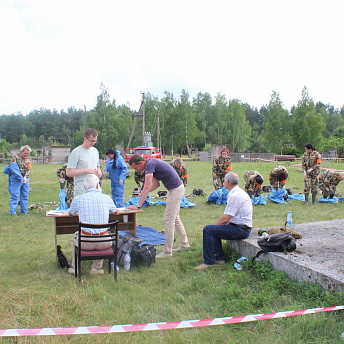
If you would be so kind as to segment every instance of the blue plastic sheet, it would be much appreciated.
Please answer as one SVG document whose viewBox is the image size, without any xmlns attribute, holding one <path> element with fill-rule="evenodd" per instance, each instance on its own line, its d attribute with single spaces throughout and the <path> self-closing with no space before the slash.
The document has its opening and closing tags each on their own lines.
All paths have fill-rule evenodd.
<svg viewBox="0 0 344 344">
<path fill-rule="evenodd" d="M 286 204 L 283 197 L 286 195 L 286 191 L 284 185 L 281 189 L 277 190 L 274 188 L 271 189 L 271 193 L 267 195 L 268 199 L 273 202 L 277 203 Z"/>
<path fill-rule="evenodd" d="M 160 201 L 152 202 L 150 199 L 150 194 L 149 194 L 142 206 L 161 205 L 166 205 L 166 202 L 164 201 L 158 200 Z M 196 204 L 192 203 L 191 204 L 183 194 L 183 196 L 180 206 L 182 208 L 187 208 L 196 206 Z M 140 199 L 140 197 L 131 197 L 131 199 L 127 202 L 124 203 L 125 208 L 126 207 L 129 205 L 137 205 Z"/>
<path fill-rule="evenodd" d="M 252 204 L 254 205 L 258 205 L 258 204 L 262 205 L 266 205 L 266 201 L 265 197 L 261 195 L 262 196 L 254 197 L 256 196 L 252 196 Z"/>
<path fill-rule="evenodd" d="M 227 202 L 227 197 L 229 192 L 226 188 L 222 187 L 222 188 L 213 191 L 209 196 L 207 202 L 210 203 L 214 203 L 219 205 L 222 204 L 226 204 Z"/>
<path fill-rule="evenodd" d="M 339 202 L 339 198 L 333 197 L 333 199 L 328 198 L 324 198 L 322 197 L 318 199 L 318 202 L 323 203 L 331 203 L 335 204 Z"/>
<path fill-rule="evenodd" d="M 305 201 L 305 199 L 304 194 L 291 194 L 293 195 L 288 195 L 288 201 L 290 200 L 294 200 Z"/>
<path fill-rule="evenodd" d="M 131 197 L 130 200 L 124 203 L 124 207 L 126 207 L 130 205 L 137 205 L 139 203 L 140 197 Z M 147 206 L 155 205 L 161 203 L 155 202 L 151 202 L 150 195 L 150 193 L 149 193 L 145 201 L 142 205 L 142 207 Z"/>
<path fill-rule="evenodd" d="M 136 226 L 136 236 L 142 239 L 143 240 L 141 244 L 139 245 L 145 244 L 160 245 L 164 245 L 165 243 L 165 235 L 166 234 L 157 232 L 154 228 L 150 227 L 142 226 Z M 120 236 L 124 237 L 124 236 L 128 231 L 126 230 L 124 231 L 120 231 L 118 232 Z"/>
<path fill-rule="evenodd" d="M 56 210 L 66 210 L 68 209 L 65 202 L 66 192 L 65 194 L 65 189 L 60 189 L 59 196 L 60 205 L 59 206 Z"/>
</svg>

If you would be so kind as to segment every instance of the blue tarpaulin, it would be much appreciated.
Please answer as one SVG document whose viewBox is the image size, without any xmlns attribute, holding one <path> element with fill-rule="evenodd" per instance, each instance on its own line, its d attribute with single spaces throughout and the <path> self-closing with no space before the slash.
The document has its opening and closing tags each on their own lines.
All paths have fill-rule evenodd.
<svg viewBox="0 0 344 344">
<path fill-rule="evenodd" d="M 154 228 L 150 227 L 141 226 L 137 226 L 136 229 L 136 235 L 144 241 L 141 244 L 149 243 L 147 244 L 158 245 L 164 245 L 165 243 L 165 234 L 163 233 L 158 233 Z M 118 231 L 119 235 L 123 237 L 129 231 Z"/>
<path fill-rule="evenodd" d="M 151 202 L 150 198 L 150 194 L 149 193 L 145 201 L 142 206 L 161 205 L 166 205 L 166 202 L 164 201 L 159 200 L 155 202 Z M 192 203 L 191 204 L 183 194 L 183 196 L 180 206 L 182 208 L 187 208 L 196 206 L 196 204 Z M 140 199 L 140 197 L 131 197 L 129 201 L 124 203 L 125 208 L 126 207 L 130 205 L 137 205 Z"/>
<path fill-rule="evenodd" d="M 284 185 L 281 189 L 277 190 L 274 188 L 271 189 L 271 193 L 267 195 L 268 199 L 273 202 L 277 203 L 286 204 L 283 197 L 286 195 L 286 191 Z"/>
<path fill-rule="evenodd" d="M 252 196 L 252 204 L 255 205 L 261 204 L 262 205 L 266 205 L 266 201 L 265 197 L 261 195 L 262 196 L 254 197 L 256 196 Z"/>
<path fill-rule="evenodd" d="M 226 188 L 222 187 L 222 188 L 213 191 L 209 196 L 207 202 L 210 203 L 214 203 L 219 205 L 222 204 L 226 204 L 227 202 L 227 196 L 229 192 Z"/>
</svg>

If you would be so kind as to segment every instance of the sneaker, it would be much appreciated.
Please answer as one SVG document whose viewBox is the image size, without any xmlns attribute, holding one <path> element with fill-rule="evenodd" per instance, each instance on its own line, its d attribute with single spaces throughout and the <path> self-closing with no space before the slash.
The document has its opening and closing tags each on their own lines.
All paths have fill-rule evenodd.
<svg viewBox="0 0 344 344">
<path fill-rule="evenodd" d="M 90 274 L 95 275 L 97 275 L 104 274 L 104 270 L 100 269 L 99 270 L 92 268 L 90 272 Z"/>
<path fill-rule="evenodd" d="M 156 257 L 157 259 L 164 258 L 172 257 L 172 253 L 165 253 L 163 250 L 160 254 L 156 255 Z"/>
<path fill-rule="evenodd" d="M 172 250 L 175 251 L 186 251 L 190 248 L 190 244 L 189 246 L 184 247 L 186 246 L 180 246 L 177 248 Z"/>
<path fill-rule="evenodd" d="M 68 273 L 73 274 L 75 274 L 75 269 L 71 267 L 72 268 L 68 268 Z"/>
</svg>

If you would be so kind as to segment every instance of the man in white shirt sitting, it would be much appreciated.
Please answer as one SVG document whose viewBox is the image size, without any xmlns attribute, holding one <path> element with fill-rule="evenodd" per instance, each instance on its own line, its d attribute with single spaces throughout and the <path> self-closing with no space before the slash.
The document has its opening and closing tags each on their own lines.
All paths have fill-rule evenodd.
<svg viewBox="0 0 344 344">
<path fill-rule="evenodd" d="M 197 270 L 203 270 L 216 264 L 223 264 L 225 261 L 221 240 L 238 240 L 247 238 L 250 234 L 252 227 L 252 203 L 250 198 L 247 193 L 238 186 L 239 179 L 237 174 L 230 172 L 225 175 L 224 183 L 224 187 L 230 191 L 227 197 L 227 205 L 224 213 L 215 225 L 208 225 L 203 228 L 203 263 L 195 268 Z"/>
</svg>

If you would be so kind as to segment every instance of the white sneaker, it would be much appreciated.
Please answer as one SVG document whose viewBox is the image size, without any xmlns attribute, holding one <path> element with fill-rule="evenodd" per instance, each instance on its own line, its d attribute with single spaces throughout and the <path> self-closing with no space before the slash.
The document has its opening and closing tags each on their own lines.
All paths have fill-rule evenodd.
<svg viewBox="0 0 344 344">
<path fill-rule="evenodd" d="M 90 274 L 95 275 L 97 275 L 104 274 L 104 270 L 100 269 L 99 270 L 92 268 L 90 272 Z"/>
<path fill-rule="evenodd" d="M 187 251 L 190 247 L 190 245 L 186 247 L 182 246 L 177 247 L 179 248 L 173 249 L 173 251 Z"/>
<path fill-rule="evenodd" d="M 71 267 L 72 268 L 68 268 L 68 273 L 73 274 L 75 274 L 75 269 Z"/>
<path fill-rule="evenodd" d="M 163 250 L 160 254 L 156 255 L 156 257 L 157 259 L 164 258 L 172 257 L 172 253 L 165 253 Z"/>
</svg>

